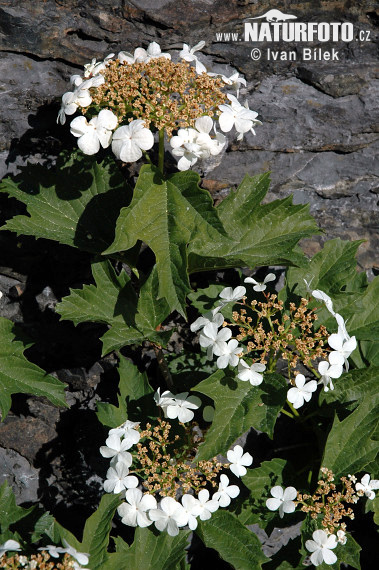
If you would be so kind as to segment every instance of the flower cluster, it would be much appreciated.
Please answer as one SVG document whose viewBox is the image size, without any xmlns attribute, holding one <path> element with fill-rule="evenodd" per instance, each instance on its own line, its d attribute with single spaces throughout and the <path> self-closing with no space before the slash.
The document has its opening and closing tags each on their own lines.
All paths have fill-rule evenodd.
<svg viewBox="0 0 379 570">
<path fill-rule="evenodd" d="M 39 548 L 41 552 L 37 554 L 28 555 L 18 554 L 6 556 L 5 552 L 18 552 L 22 549 L 17 541 L 10 539 L 0 546 L 0 569 L 7 570 L 12 570 L 15 568 L 21 568 L 25 570 L 66 570 L 70 569 L 79 570 L 86 567 L 89 562 L 89 554 L 79 552 L 69 544 L 64 538 L 63 543 L 66 547 L 58 547 L 55 545 L 49 545 Z M 59 558 L 63 554 L 62 561 L 51 560 Z"/>
<path fill-rule="evenodd" d="M 75 117 L 70 125 L 71 132 L 78 140 L 78 146 L 85 154 L 92 155 L 97 153 L 101 147 L 106 148 L 110 146 L 117 159 L 126 162 L 135 162 L 154 146 L 154 132 L 159 131 L 169 137 L 173 155 L 178 158 L 178 170 L 187 170 L 199 160 L 219 154 L 226 144 L 226 137 L 216 129 L 216 120 L 222 132 L 227 133 L 235 127 L 238 141 L 249 131 L 255 134 L 253 126 L 259 123 L 257 113 L 249 109 L 247 103 L 243 106 L 235 96 L 222 90 L 232 87 L 239 93 L 239 86 L 247 82 L 236 73 L 229 78 L 220 74 L 208 73 L 196 54 L 206 43 L 201 42 L 192 48 L 185 43 L 179 54 L 180 62 L 174 63 L 171 59 L 171 54 L 163 53 L 158 43 L 154 42 L 145 49 L 137 48 L 133 54 L 121 51 L 116 58 L 112 53 L 99 63 L 95 60 L 84 66 L 83 76 L 75 75 L 71 77 L 72 90 L 63 95 L 58 121 L 64 124 L 67 117 L 81 110 L 82 116 Z"/>
<path fill-rule="evenodd" d="M 207 349 L 208 358 L 217 357 L 217 368 L 222 369 L 228 366 L 238 367 L 237 378 L 242 381 L 249 381 L 251 385 L 258 386 L 263 380 L 263 373 L 268 365 L 268 371 L 274 371 L 279 358 L 286 360 L 288 367 L 288 376 L 291 386 L 287 393 L 288 401 L 295 410 L 309 402 L 317 387 L 317 380 L 306 381 L 304 374 L 295 371 L 296 377 L 291 376 L 299 363 L 308 368 L 319 380 L 318 384 L 323 384 L 325 391 L 334 388 L 332 379 L 339 378 L 343 372 L 343 363 L 348 371 L 348 363 L 347 359 L 356 347 L 356 339 L 348 335 L 343 317 L 334 311 L 331 299 L 323 291 L 315 290 L 311 293 L 315 298 L 323 300 L 336 319 L 338 327 L 338 333 L 330 334 L 322 324 L 316 332 L 313 325 L 317 319 L 317 312 L 308 308 L 309 300 L 302 298 L 298 306 L 292 301 L 289 305 L 289 311 L 284 311 L 283 301 L 277 299 L 277 294 L 264 293 L 268 283 L 274 280 L 276 275 L 269 273 L 262 283 L 249 276 L 244 282 L 253 284 L 253 290 L 263 293 L 265 301 L 254 300 L 247 304 L 245 287 L 241 286 L 234 289 L 228 287 L 221 291 L 219 304 L 216 308 L 197 319 L 191 326 L 191 332 L 200 331 L 199 341 L 201 346 Z M 226 322 L 221 312 L 227 303 L 239 304 L 241 308 L 233 311 L 233 323 Z M 238 327 L 237 333 L 233 339 L 232 327 Z M 319 360 L 317 373 L 312 363 Z M 246 357 L 251 358 L 250 362 L 246 362 Z"/>
<path fill-rule="evenodd" d="M 198 525 L 197 519 L 206 520 L 220 507 L 227 507 L 240 491 L 238 485 L 231 485 L 228 476 L 220 470 L 229 469 L 237 477 L 244 476 L 247 472 L 246 468 L 252 464 L 253 458 L 238 445 L 227 452 L 228 463 L 222 464 L 215 458 L 206 461 L 196 460 L 197 447 L 203 440 L 199 427 L 194 421 L 191 425 L 184 425 L 193 419 L 195 410 L 201 406 L 200 399 L 187 393 L 173 395 L 169 390 L 160 395 L 159 389 L 154 397 L 156 403 L 164 412 L 166 418 L 179 420 L 173 425 L 161 417 L 157 419 L 157 424 L 153 427 L 151 423 L 147 423 L 145 429 L 141 429 L 139 424 L 128 420 L 119 427 L 110 430 L 105 445 L 100 448 L 100 454 L 112 461 L 104 485 L 105 491 L 111 493 L 123 493 L 125 500 L 117 509 L 123 523 L 129 526 L 147 527 L 154 523 L 156 528 L 161 531 L 166 530 L 172 536 L 177 535 L 180 527 L 187 526 L 193 531 Z M 207 486 L 214 491 L 212 497 Z"/>
<path fill-rule="evenodd" d="M 307 540 L 305 544 L 308 551 L 312 553 L 310 557 L 311 563 L 316 566 L 323 563 L 334 564 L 337 560 L 337 556 L 331 551 L 339 544 L 343 545 L 347 543 L 346 530 L 346 524 L 340 521 L 345 517 L 353 519 L 354 515 L 352 508 L 346 505 L 357 503 L 360 497 L 366 495 L 370 500 L 375 498 L 374 490 L 379 489 L 379 480 L 370 480 L 369 473 L 363 476 L 360 483 L 356 483 L 357 479 L 354 475 L 340 478 L 341 490 L 337 490 L 337 486 L 334 482 L 334 474 L 329 469 L 322 467 L 321 476 L 316 490 L 313 495 L 302 494 L 293 487 L 288 487 L 284 489 L 280 486 L 274 486 L 270 492 L 272 497 L 266 500 L 266 507 L 272 511 L 278 510 L 281 518 L 287 513 L 292 513 L 299 505 L 301 511 L 310 514 L 311 518 L 321 522 L 322 529 L 318 529 L 313 532 L 312 540 Z M 355 482 L 355 489 L 352 487 Z"/>
</svg>

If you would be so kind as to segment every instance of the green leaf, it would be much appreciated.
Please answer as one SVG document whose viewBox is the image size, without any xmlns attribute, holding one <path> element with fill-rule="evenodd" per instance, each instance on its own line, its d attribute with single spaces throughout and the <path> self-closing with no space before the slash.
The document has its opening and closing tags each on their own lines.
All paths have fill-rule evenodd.
<svg viewBox="0 0 379 570">
<path fill-rule="evenodd" d="M 222 223 L 228 234 L 227 239 L 222 236 L 217 240 L 204 240 L 199 236 L 195 236 L 188 249 L 188 256 L 189 272 L 229 267 L 282 264 L 299 265 L 304 265 L 305 257 L 296 247 L 299 240 L 320 232 L 314 220 L 309 214 L 309 206 L 293 205 L 291 197 L 264 204 L 260 203 L 268 191 L 269 183 L 269 173 L 260 176 L 250 177 L 246 175 L 236 192 L 232 192 L 221 203 L 217 208 Z"/>
<path fill-rule="evenodd" d="M 17 506 L 14 494 L 11 488 L 6 480 L 0 488 L 0 527 L 1 533 L 5 533 L 8 529 L 10 525 L 22 519 L 26 516 L 32 511 L 34 507 L 27 509 Z"/>
<path fill-rule="evenodd" d="M 220 509 L 214 513 L 210 519 L 206 521 L 199 521 L 196 533 L 207 547 L 215 549 L 223 559 L 229 563 L 236 570 L 257 570 L 261 568 L 261 564 L 269 559 L 263 554 L 261 544 L 257 536 L 246 528 L 232 513 Z"/>
<path fill-rule="evenodd" d="M 8 221 L 3 228 L 22 234 L 53 240 L 91 252 L 100 253 L 113 241 L 115 224 L 121 208 L 130 202 L 130 193 L 118 168 L 112 160 L 97 163 L 95 158 L 74 152 L 67 160 L 64 156 L 60 157 L 54 170 L 38 165 L 28 165 L 14 178 L 6 178 L 1 183 L 0 190 L 9 194 L 25 204 L 29 215 L 19 215 Z"/>
<path fill-rule="evenodd" d="M 215 415 L 211 426 L 206 436 L 205 441 L 199 448 L 197 459 L 204 460 L 225 452 L 238 437 L 252 426 L 259 430 L 267 433 L 272 439 L 275 423 L 278 415 L 286 400 L 287 386 L 285 379 L 277 374 L 265 374 L 263 383 L 259 386 L 251 386 L 249 382 L 243 382 L 236 379 L 236 373 L 229 370 L 219 370 L 192 389 L 213 398 L 215 408 Z"/>
<path fill-rule="evenodd" d="M 200 240 L 208 241 L 217 239 L 224 231 L 209 194 L 198 186 L 199 175 L 191 171 L 177 173 L 164 179 L 157 168 L 145 164 L 141 169 L 136 185 L 132 201 L 129 207 L 122 209 L 116 227 L 116 236 L 114 242 L 104 253 L 112 253 L 131 248 L 140 239 L 155 253 L 159 285 L 158 298 L 165 298 L 171 311 L 176 310 L 185 316 L 185 299 L 190 290 L 187 272 L 187 245 L 196 234 Z"/>
<path fill-rule="evenodd" d="M 356 336 L 356 338 L 360 340 L 379 341 L 379 277 L 377 277 L 372 281 L 370 282 L 365 292 L 360 301 L 360 310 L 355 309 L 353 314 L 348 322 L 348 329 L 350 336 Z"/>
<path fill-rule="evenodd" d="M 247 473 L 243 478 L 244 485 L 250 490 L 250 496 L 238 505 L 238 518 L 244 524 L 253 524 L 257 523 L 264 529 L 272 519 L 277 518 L 277 513 L 269 510 L 266 506 L 266 501 L 270 496 L 270 489 L 274 486 L 279 485 L 284 487 L 294 483 L 291 477 L 291 472 L 284 475 L 284 470 L 288 471 L 288 463 L 283 459 L 275 458 L 270 461 L 263 462 L 259 468 L 248 469 Z"/>
<path fill-rule="evenodd" d="M 121 538 L 115 539 L 117 551 L 109 555 L 107 560 L 101 570 L 139 569 L 148 570 L 178 570 L 180 562 L 184 558 L 190 532 L 180 531 L 176 537 L 169 536 L 166 532 L 157 533 L 149 528 L 137 528 L 136 530 L 134 540 L 130 548 Z"/>
<path fill-rule="evenodd" d="M 109 537 L 112 525 L 112 521 L 117 507 L 122 503 L 120 495 L 108 494 L 104 494 L 97 509 L 86 521 L 83 533 L 83 538 L 80 547 L 82 552 L 87 552 L 90 556 L 90 565 L 91 569 L 99 568 L 103 568 L 103 564 L 107 557 L 107 550 L 109 542 Z"/>
<path fill-rule="evenodd" d="M 347 284 L 351 284 L 355 280 L 357 275 L 356 266 L 357 266 L 355 257 L 362 240 L 353 242 L 340 240 L 342 239 L 338 238 L 326 242 L 321 251 L 314 255 L 308 263 L 306 267 L 300 269 L 294 268 L 290 268 L 287 273 L 287 285 L 290 290 L 298 295 L 303 297 L 307 295 L 307 289 L 304 280 L 305 278 L 309 284 L 311 289 L 320 289 L 330 295 L 333 300 L 344 291 Z"/>
<path fill-rule="evenodd" d="M 23 342 L 17 340 L 14 333 L 15 329 L 14 325 L 10 320 L 0 317 L 0 410 L 3 420 L 9 411 L 11 399 L 10 395 L 16 393 L 21 393 L 32 394 L 48 398 L 54 405 L 67 407 L 64 390 L 66 385 L 52 376 L 46 373 L 36 365 L 28 361 L 23 354 L 25 348 Z"/>
<path fill-rule="evenodd" d="M 92 269 L 95 285 L 86 285 L 81 289 L 74 290 L 58 304 L 56 309 L 63 319 L 71 320 L 76 324 L 88 321 L 108 324 L 111 328 L 102 336 L 103 348 L 103 354 L 119 349 L 128 344 L 140 344 L 146 339 L 164 345 L 172 334 L 165 331 L 160 332 L 153 330 L 170 312 L 165 300 L 157 301 L 154 298 L 157 276 L 155 268 L 141 289 L 140 295 L 138 299 L 129 277 L 123 269 L 119 275 L 117 275 L 110 261 L 106 260 L 92 263 Z"/>
<path fill-rule="evenodd" d="M 95 285 L 86 285 L 81 289 L 70 289 L 70 294 L 57 304 L 56 309 L 63 319 L 73 321 L 75 325 L 79 323 L 89 321 L 107 324 L 122 323 L 133 324 L 137 300 L 136 294 L 131 284 L 129 276 L 122 270 L 118 276 L 109 260 L 92 263 L 92 271 Z"/>
<path fill-rule="evenodd" d="M 48 512 L 44 512 L 38 519 L 35 523 L 33 532 L 31 536 L 31 543 L 37 543 L 45 533 L 49 537 L 54 531 L 55 518 Z"/>
<path fill-rule="evenodd" d="M 379 402 L 378 404 L 379 394 L 375 398 L 371 396 L 366 396 L 355 410 L 347 417 L 342 421 L 335 417 L 332 428 L 327 438 L 322 465 L 330 469 L 334 472 L 336 478 L 351 473 L 356 473 L 364 469 L 370 462 L 374 460 L 378 453 L 378 442 L 371 439 L 377 427 L 379 420 Z"/>
<path fill-rule="evenodd" d="M 342 377 L 334 382 L 335 388 L 327 392 L 321 392 L 322 399 L 329 403 L 336 401 L 342 404 L 349 403 L 355 401 L 360 401 L 367 397 L 375 398 L 378 393 L 379 367 L 371 367 L 357 370 L 352 370 L 348 373 L 344 373 Z"/>
<path fill-rule="evenodd" d="M 109 427 L 114 428 L 120 426 L 132 413 L 141 414 L 141 402 L 144 402 L 146 397 L 153 402 L 152 396 L 153 390 L 148 381 L 146 373 L 140 373 L 134 364 L 121 355 L 118 370 L 120 379 L 119 386 L 120 393 L 118 395 L 118 406 L 101 402 L 97 404 L 97 417 L 102 424 Z M 146 416 L 145 405 L 143 410 Z"/>
</svg>

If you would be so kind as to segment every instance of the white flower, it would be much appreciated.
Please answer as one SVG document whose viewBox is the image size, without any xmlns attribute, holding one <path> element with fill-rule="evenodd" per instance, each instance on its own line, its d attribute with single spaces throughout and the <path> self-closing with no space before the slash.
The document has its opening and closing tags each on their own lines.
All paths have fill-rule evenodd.
<svg viewBox="0 0 379 570">
<path fill-rule="evenodd" d="M 258 363 L 254 363 L 249 366 L 244 360 L 240 359 L 238 366 L 238 373 L 237 377 L 242 381 L 249 381 L 251 385 L 256 386 L 260 385 L 263 380 L 263 375 L 260 373 L 265 371 L 266 367 L 264 364 Z"/>
<path fill-rule="evenodd" d="M 202 154 L 201 158 L 206 158 L 210 155 L 216 155 L 220 153 L 222 149 L 226 142 L 226 137 L 220 133 L 216 133 L 216 139 L 212 139 L 209 134 L 212 129 L 214 125 L 212 118 L 208 116 L 202 116 L 195 120 L 195 128 L 197 132 L 196 140 L 195 142 L 200 146 L 202 150 Z"/>
<path fill-rule="evenodd" d="M 37 549 L 39 550 L 43 550 L 48 552 L 51 557 L 57 558 L 59 557 L 61 553 L 65 553 L 66 551 L 67 550 L 61 547 L 57 547 L 56 545 L 46 545 L 48 546 L 44 546 Z"/>
<path fill-rule="evenodd" d="M 117 126 L 117 118 L 112 111 L 106 109 L 102 109 L 97 117 L 93 117 L 88 123 L 84 116 L 77 117 L 70 123 L 70 130 L 73 135 L 78 138 L 78 146 L 86 155 L 92 155 L 98 152 L 100 148 L 100 144 L 103 148 L 107 148 L 111 142 L 113 129 Z"/>
<path fill-rule="evenodd" d="M 208 323 L 204 328 L 199 338 L 200 345 L 204 348 L 208 348 L 208 358 L 212 358 L 214 355 L 219 356 L 223 353 L 226 343 L 232 335 L 232 330 L 226 327 L 218 331 L 218 326 L 214 323 Z"/>
<path fill-rule="evenodd" d="M 335 316 L 335 312 L 333 308 L 333 303 L 330 297 L 324 292 L 316 289 L 312 291 L 312 296 L 319 300 L 323 301 L 328 311 L 334 316 Z"/>
<path fill-rule="evenodd" d="M 336 379 L 340 377 L 343 371 L 342 365 L 330 365 L 328 361 L 321 361 L 318 366 L 318 370 L 321 375 L 321 377 L 318 384 L 323 384 L 326 393 L 329 389 L 333 391 L 334 387 L 332 379 Z"/>
<path fill-rule="evenodd" d="M 285 513 L 291 513 L 295 511 L 295 504 L 293 501 L 297 496 L 297 490 L 291 486 L 284 489 L 280 486 L 274 486 L 270 492 L 273 498 L 267 499 L 266 503 L 267 509 L 274 511 L 279 509 L 279 515 L 282 519 Z"/>
<path fill-rule="evenodd" d="M 132 458 L 131 454 L 127 451 L 131 446 L 127 440 L 122 441 L 119 435 L 113 432 L 106 440 L 106 446 L 101 446 L 100 451 L 101 455 L 106 458 L 113 458 L 116 462 L 121 458 L 128 467 L 132 464 Z"/>
<path fill-rule="evenodd" d="M 253 457 L 248 453 L 243 453 L 243 449 L 240 445 L 236 445 L 233 450 L 229 450 L 227 453 L 227 459 L 231 464 L 229 468 L 233 473 L 233 474 L 239 477 L 246 475 L 247 472 L 246 467 L 251 465 L 253 461 Z"/>
<path fill-rule="evenodd" d="M 171 54 L 161 52 L 161 48 L 157 42 L 151 42 L 148 47 L 146 51 L 144 48 L 138 47 L 134 52 L 134 56 L 128 52 L 121 51 L 118 55 L 118 58 L 121 63 L 126 63 L 130 64 L 143 62 L 146 63 L 155 58 L 163 57 L 167 59 L 171 59 Z"/>
<path fill-rule="evenodd" d="M 142 157 L 142 150 L 150 150 L 154 144 L 154 137 L 151 131 L 144 126 L 144 121 L 140 119 L 130 121 L 129 125 L 121 126 L 114 132 L 112 142 L 112 150 L 117 158 L 125 162 L 134 162 L 138 160 Z"/>
<path fill-rule="evenodd" d="M 159 504 L 159 508 L 149 510 L 149 518 L 154 521 L 156 528 L 160 531 L 167 529 L 168 534 L 171 536 L 176 536 L 179 532 L 179 527 L 185 526 L 188 521 L 188 514 L 181 504 L 171 497 L 164 497 Z"/>
<path fill-rule="evenodd" d="M 314 379 L 306 383 L 304 375 L 298 374 L 295 379 L 296 387 L 293 387 L 288 390 L 287 395 L 288 400 L 292 403 L 295 409 L 299 408 L 306 402 L 310 401 L 312 394 L 317 388 L 317 383 Z"/>
<path fill-rule="evenodd" d="M 173 147 L 172 154 L 180 158 L 177 166 L 180 171 L 187 170 L 196 163 L 198 159 L 202 159 L 207 158 L 211 155 L 216 155 L 220 153 L 226 142 L 226 138 L 221 133 L 217 133 L 214 140 L 209 134 L 213 126 L 213 120 L 208 116 L 201 116 L 195 122 L 195 128 L 178 129 L 178 134 L 170 139 L 170 145 Z"/>
<path fill-rule="evenodd" d="M 66 119 L 66 115 L 71 115 L 75 113 L 79 106 L 82 107 L 86 107 L 91 104 L 92 100 L 89 90 L 92 87 L 100 85 L 104 81 L 104 77 L 98 78 L 90 78 L 84 81 L 79 81 L 80 76 L 74 76 L 74 79 L 76 87 L 74 91 L 65 93 L 62 97 L 62 101 L 61 108 L 58 114 L 57 121 L 64 125 Z"/>
<path fill-rule="evenodd" d="M 223 345 L 221 354 L 217 360 L 217 366 L 220 370 L 226 368 L 229 364 L 234 367 L 237 366 L 239 359 L 238 354 L 241 354 L 242 348 L 238 345 L 238 341 L 236 339 L 232 339 Z"/>
<path fill-rule="evenodd" d="M 62 541 L 65 547 L 65 552 L 66 552 L 76 560 L 79 564 L 83 565 L 87 565 L 89 561 L 89 555 L 88 553 L 84 553 L 78 552 L 74 547 L 70 546 L 66 539 L 63 539 Z"/>
<path fill-rule="evenodd" d="M 355 335 L 347 340 L 346 341 L 342 333 L 333 333 L 328 339 L 328 343 L 330 347 L 334 350 L 330 353 L 328 358 L 330 363 L 333 365 L 338 365 L 342 366 L 344 363 L 347 372 L 349 368 L 348 358 L 352 352 L 356 349 L 357 345 Z"/>
<path fill-rule="evenodd" d="M 200 62 L 194 52 L 201 50 L 205 46 L 205 41 L 201 41 L 192 48 L 187 44 L 183 43 L 183 48 L 180 52 L 178 56 L 188 62 L 195 62 L 196 72 L 199 74 L 206 72 L 205 66 Z"/>
<path fill-rule="evenodd" d="M 197 162 L 197 160 L 202 158 L 203 154 L 203 150 L 201 146 L 194 142 L 189 143 L 184 143 L 184 145 L 173 149 L 172 154 L 177 157 L 180 157 L 178 161 L 177 166 L 178 170 L 183 171 L 187 170 Z"/>
<path fill-rule="evenodd" d="M 311 561 L 316 567 L 324 562 L 327 564 L 334 564 L 337 560 L 337 556 L 331 551 L 338 545 L 337 540 L 335 535 L 327 535 L 325 531 L 321 530 L 314 531 L 312 536 L 313 540 L 307 540 L 305 544 L 306 547 L 312 554 L 310 558 Z"/>
<path fill-rule="evenodd" d="M 166 415 L 167 406 L 174 404 L 174 395 L 169 391 L 165 391 L 161 396 L 160 391 L 160 387 L 159 387 L 154 395 L 154 400 L 157 406 L 161 407 Z"/>
<path fill-rule="evenodd" d="M 179 422 L 185 423 L 192 420 L 194 416 L 193 410 L 198 409 L 201 405 L 201 400 L 197 397 L 192 395 L 188 397 L 188 392 L 184 392 L 174 396 L 173 403 L 168 404 L 166 408 L 166 416 L 171 419 L 178 418 Z"/>
<path fill-rule="evenodd" d="M 245 296 L 246 292 L 246 288 L 243 286 L 238 286 L 234 289 L 231 287 L 227 287 L 222 290 L 219 294 L 220 299 L 221 297 L 220 305 L 222 306 L 230 302 L 234 302 L 239 300 L 240 299 Z"/>
<path fill-rule="evenodd" d="M 235 89 L 236 89 L 237 93 L 237 98 L 239 95 L 239 89 L 241 84 L 245 86 L 247 85 L 246 80 L 242 77 L 240 77 L 238 72 L 232 74 L 229 78 L 222 74 L 212 73 L 211 72 L 207 74 L 210 76 L 220 76 L 222 80 L 226 85 L 230 86 Z"/>
<path fill-rule="evenodd" d="M 219 506 L 219 502 L 213 499 L 209 500 L 209 491 L 206 489 L 202 489 L 198 494 L 198 498 L 200 509 L 199 519 L 203 520 L 207 520 L 211 518 L 212 513 L 218 510 Z"/>
<path fill-rule="evenodd" d="M 123 441 L 126 441 L 129 445 L 131 447 L 139 442 L 140 437 L 140 433 L 133 428 L 139 426 L 139 422 L 132 422 L 128 420 L 117 428 L 114 428 L 109 431 L 109 435 L 116 434 L 123 438 Z"/>
<path fill-rule="evenodd" d="M 136 488 L 129 488 L 124 495 L 127 502 L 122 503 L 118 508 L 118 514 L 122 517 L 121 522 L 128 526 L 144 528 L 152 524 L 153 521 L 149 518 L 147 512 L 151 509 L 157 509 L 157 503 L 155 497 L 149 494 L 145 494 L 143 495 L 141 490 Z"/>
<path fill-rule="evenodd" d="M 371 480 L 370 482 L 370 474 L 366 474 L 361 478 L 361 482 L 356 483 L 355 486 L 356 491 L 361 491 L 372 501 L 375 497 L 375 490 L 379 489 L 379 480 Z"/>
<path fill-rule="evenodd" d="M 204 328 L 207 324 L 211 322 L 215 324 L 218 328 L 223 324 L 224 320 L 223 314 L 219 313 L 221 307 L 218 307 L 207 313 L 197 319 L 191 324 L 190 329 L 192 332 L 196 332 L 202 328 Z"/>
<path fill-rule="evenodd" d="M 337 334 L 343 338 L 346 341 L 350 340 L 351 337 L 349 335 L 346 329 L 346 325 L 344 320 L 342 316 L 340 314 L 336 313 L 334 315 L 338 325 L 338 330 Z"/>
<path fill-rule="evenodd" d="M 336 532 L 338 542 L 342 545 L 345 545 L 347 541 L 346 533 L 342 530 L 338 530 L 337 533 Z"/>
<path fill-rule="evenodd" d="M 10 539 L 5 542 L 6 543 L 0 544 L 0 558 L 5 552 L 10 551 L 19 551 L 21 550 L 20 545 L 18 542 L 12 539 Z"/>
<path fill-rule="evenodd" d="M 276 278 L 275 274 L 271 273 L 269 273 L 265 278 L 263 282 L 259 282 L 254 279 L 255 278 L 249 277 L 245 278 L 244 282 L 247 283 L 254 283 L 253 290 L 259 292 L 266 290 L 266 285 L 267 283 L 275 280 Z"/>
<path fill-rule="evenodd" d="M 115 467 L 110 467 L 107 472 L 107 478 L 104 482 L 104 490 L 108 493 L 112 493 L 117 494 L 126 489 L 134 488 L 138 486 L 138 481 L 137 477 L 133 476 L 129 476 L 129 468 L 122 460 L 116 463 Z"/>
<path fill-rule="evenodd" d="M 241 491 L 237 485 L 229 485 L 229 478 L 224 473 L 220 477 L 220 481 L 218 491 L 213 494 L 212 499 L 218 501 L 221 507 L 226 507 L 230 505 L 231 499 L 237 497 Z"/>
<path fill-rule="evenodd" d="M 184 494 L 181 499 L 183 507 L 187 513 L 188 519 L 188 523 L 189 529 L 193 531 L 197 528 L 198 524 L 197 517 L 201 512 L 202 508 L 201 508 L 199 500 L 193 496 L 189 494 Z"/>
<path fill-rule="evenodd" d="M 235 96 L 228 94 L 227 96 L 231 103 L 232 104 L 223 104 L 218 107 L 222 111 L 219 120 L 220 127 L 223 132 L 229 132 L 234 127 L 239 134 L 236 140 L 241 140 L 246 132 L 251 131 L 255 134 L 253 130 L 253 125 L 261 123 L 256 118 L 258 114 L 254 111 L 251 110 L 240 104 Z"/>
<path fill-rule="evenodd" d="M 110 60 L 114 57 L 115 53 L 111 53 L 102 61 L 96 62 L 96 58 L 92 59 L 91 63 L 85 64 L 84 67 L 84 77 L 86 77 L 95 76 L 99 74 L 99 72 L 105 70 L 107 65 L 108 65 Z"/>
</svg>

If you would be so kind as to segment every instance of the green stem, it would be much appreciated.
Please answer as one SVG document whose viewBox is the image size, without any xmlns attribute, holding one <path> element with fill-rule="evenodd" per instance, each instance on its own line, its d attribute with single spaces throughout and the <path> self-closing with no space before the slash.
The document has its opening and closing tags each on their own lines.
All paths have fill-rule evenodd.
<svg viewBox="0 0 379 570">
<path fill-rule="evenodd" d="M 287 403 L 291 410 L 295 416 L 299 417 L 301 415 L 298 412 L 288 400 L 287 399 Z"/>
<path fill-rule="evenodd" d="M 164 143 L 165 133 L 164 129 L 160 129 L 162 130 L 159 130 L 159 150 L 158 167 L 162 174 L 163 174 L 164 166 Z"/>
<path fill-rule="evenodd" d="M 279 411 L 282 413 L 286 415 L 291 418 L 294 418 L 294 416 L 289 412 L 283 408 Z"/>
</svg>

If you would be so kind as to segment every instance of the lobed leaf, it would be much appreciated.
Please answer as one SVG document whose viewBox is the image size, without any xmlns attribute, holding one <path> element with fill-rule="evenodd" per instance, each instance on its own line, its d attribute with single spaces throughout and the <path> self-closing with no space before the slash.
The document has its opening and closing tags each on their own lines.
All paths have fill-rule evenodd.
<svg viewBox="0 0 379 570">
<path fill-rule="evenodd" d="M 249 382 L 242 382 L 236 378 L 236 373 L 229 370 L 219 370 L 192 389 L 208 396 L 213 399 L 215 407 L 215 414 L 212 424 L 207 433 L 204 443 L 200 446 L 197 459 L 202 460 L 208 459 L 220 453 L 225 453 L 235 440 L 252 426 L 259 430 L 267 433 L 272 439 L 275 423 L 278 415 L 286 400 L 287 386 L 285 379 L 278 374 L 265 374 L 263 383 L 259 386 L 251 386 Z"/>
<path fill-rule="evenodd" d="M 379 422 L 379 397 L 378 393 L 374 396 L 366 396 L 353 412 L 342 421 L 336 416 L 326 442 L 322 465 L 330 469 L 334 472 L 336 478 L 346 475 L 350 473 L 354 474 L 364 469 L 378 454 L 378 442 L 372 439 Z"/>
<path fill-rule="evenodd" d="M 261 175 L 253 177 L 245 176 L 240 186 L 225 199 L 217 208 L 222 223 L 228 234 L 227 240 L 222 235 L 218 240 L 208 241 L 201 240 L 201 236 L 195 236 L 188 249 L 189 272 L 229 267 L 283 264 L 288 265 L 304 265 L 306 261 L 305 257 L 296 247 L 299 240 L 320 232 L 310 214 L 308 206 L 298 205 L 293 205 L 291 197 L 264 204 L 260 203 L 268 190 L 269 184 L 269 173 Z"/>
<path fill-rule="evenodd" d="M 9 486 L 7 481 L 4 481 L 0 488 L 0 535 L 6 532 L 12 524 L 26 517 L 35 507 L 28 508 L 28 509 L 17 506 L 15 497 L 11 487 Z"/>
<path fill-rule="evenodd" d="M 155 254 L 159 284 L 158 299 L 164 298 L 172 311 L 176 310 L 185 316 L 185 299 L 190 290 L 187 272 L 187 245 L 196 236 L 201 241 L 207 242 L 216 240 L 225 233 L 209 194 L 198 186 L 199 176 L 194 172 L 177 173 L 165 179 L 157 168 L 145 164 L 140 171 L 130 206 L 122 209 L 116 225 L 116 234 L 114 242 L 104 253 L 108 254 L 132 248 L 139 239 L 147 244 Z"/>
<path fill-rule="evenodd" d="M 113 161 L 96 162 L 95 158 L 74 152 L 67 160 L 64 156 L 59 157 L 55 170 L 37 165 L 28 165 L 14 178 L 5 178 L 0 185 L 0 190 L 24 203 L 27 207 L 28 215 L 19 215 L 8 221 L 2 229 L 14 231 L 19 235 L 23 234 L 53 240 L 94 253 L 100 253 L 110 245 L 114 238 L 114 228 L 121 208 L 128 205 L 130 201 L 130 191 L 126 185 L 123 177 Z"/>
<path fill-rule="evenodd" d="M 132 545 L 130 547 L 120 538 L 115 539 L 116 547 L 116 552 L 109 554 L 107 561 L 102 565 L 102 570 L 119 570 L 123 568 L 150 570 L 175 570 L 180 567 L 180 563 L 184 560 L 185 554 L 185 550 L 190 532 L 180 531 L 178 535 L 174 537 L 169 536 L 166 532 L 159 533 L 149 528 L 143 528 L 137 527 Z"/>
<path fill-rule="evenodd" d="M 10 409 L 11 401 L 11 394 L 18 393 L 32 394 L 48 398 L 54 405 L 67 407 L 64 390 L 66 385 L 54 377 L 49 375 L 36 365 L 28 361 L 24 355 L 25 346 L 20 340 L 16 340 L 14 324 L 10 320 L 0 317 L 0 410 L 3 420 Z"/>
<path fill-rule="evenodd" d="M 221 509 L 213 513 L 210 519 L 206 521 L 199 521 L 196 533 L 207 547 L 215 549 L 223 559 L 229 563 L 236 570 L 259 570 L 262 564 L 269 559 L 263 554 L 261 544 L 257 536 L 246 528 L 232 513 Z"/>
<path fill-rule="evenodd" d="M 118 370 L 120 379 L 119 383 L 118 406 L 101 402 L 97 403 L 97 417 L 102 424 L 111 428 L 119 427 L 129 416 L 133 412 L 139 414 L 137 421 L 141 419 L 142 415 L 142 411 L 139 407 L 141 401 L 148 397 L 152 406 L 153 401 L 152 396 L 153 390 L 148 381 L 146 373 L 140 373 L 135 365 L 131 361 L 120 355 Z M 146 415 L 146 408 L 150 407 L 148 405 L 143 408 Z"/>
</svg>

